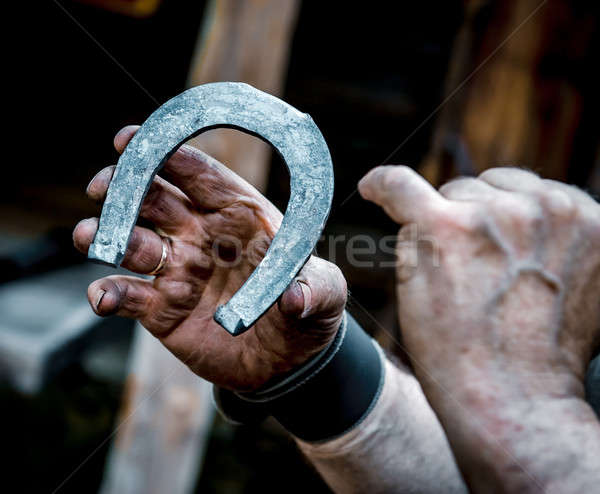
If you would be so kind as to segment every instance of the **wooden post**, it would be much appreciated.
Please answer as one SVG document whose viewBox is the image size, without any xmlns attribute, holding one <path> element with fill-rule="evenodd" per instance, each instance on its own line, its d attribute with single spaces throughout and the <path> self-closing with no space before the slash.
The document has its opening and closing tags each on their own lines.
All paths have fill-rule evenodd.
<svg viewBox="0 0 600 494">
<path fill-rule="evenodd" d="M 240 81 L 245 82 L 271 94 L 280 95 L 287 70 L 289 47 L 294 30 L 299 4 L 298 0 L 219 0 L 211 2 L 197 46 L 188 82 L 189 86 L 219 81 Z M 258 139 L 233 130 L 217 129 L 196 138 L 190 142 L 218 159 L 262 191 L 266 188 L 271 154 L 270 147 Z"/>
<path fill-rule="evenodd" d="M 598 21 L 594 6 L 577 6 L 566 0 L 556 0 L 542 5 L 538 0 L 517 0 L 510 2 L 486 2 L 471 0 L 468 4 L 465 24 L 457 37 L 448 78 L 447 91 L 449 99 L 439 114 L 431 152 L 423 164 L 422 171 L 431 182 L 438 185 L 456 174 L 476 173 L 493 166 L 519 165 L 541 172 L 545 177 L 565 180 L 573 151 L 576 132 L 581 119 L 583 96 L 572 68 L 584 65 L 594 29 Z"/>
<path fill-rule="evenodd" d="M 111 448 L 101 492 L 105 494 L 146 494 L 155 493 L 184 494 L 194 490 L 213 416 L 210 384 L 193 374 L 144 329 L 138 326 L 132 352 L 130 367 L 116 438 Z M 189 86 L 216 81 L 242 81 L 273 94 L 279 94 L 283 86 L 290 41 L 294 28 L 299 1 L 295 0 L 213 0 L 209 6 L 190 72 Z M 190 142 L 217 158 L 264 192 L 267 183 L 270 148 L 262 141 L 231 130 L 220 129 L 198 137 Z"/>
<path fill-rule="evenodd" d="M 137 323 L 121 411 L 117 420 L 117 434 L 110 451 L 105 474 L 100 492 L 104 494 L 115 493 L 123 494 L 160 493 L 191 493 L 195 486 L 214 412 L 211 401 L 211 388 L 209 384 L 195 375 L 169 352 L 161 343 Z"/>
</svg>

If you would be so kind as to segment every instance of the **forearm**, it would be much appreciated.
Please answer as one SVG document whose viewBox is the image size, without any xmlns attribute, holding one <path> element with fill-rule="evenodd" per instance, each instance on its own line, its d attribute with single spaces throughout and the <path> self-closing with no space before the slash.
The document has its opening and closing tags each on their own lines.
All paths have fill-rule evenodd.
<svg viewBox="0 0 600 494">
<path fill-rule="evenodd" d="M 415 378 L 405 367 L 399 368 L 389 362 L 375 344 L 349 316 L 330 347 L 323 355 L 283 381 L 252 395 L 240 395 L 217 388 L 215 397 L 221 410 L 229 419 L 244 423 L 255 421 L 270 413 L 295 437 L 301 449 L 333 489 L 338 492 L 420 492 L 465 492 L 465 487 L 441 427 Z"/>
<path fill-rule="evenodd" d="M 386 360 L 385 367 L 385 381 L 382 392 L 375 407 L 362 423 L 343 436 L 321 443 L 308 443 L 297 439 L 299 447 L 335 492 L 350 493 L 354 492 L 385 493 L 393 492 L 412 493 L 466 493 L 466 489 L 443 431 L 414 376 L 406 368 L 398 368 Z"/>
</svg>

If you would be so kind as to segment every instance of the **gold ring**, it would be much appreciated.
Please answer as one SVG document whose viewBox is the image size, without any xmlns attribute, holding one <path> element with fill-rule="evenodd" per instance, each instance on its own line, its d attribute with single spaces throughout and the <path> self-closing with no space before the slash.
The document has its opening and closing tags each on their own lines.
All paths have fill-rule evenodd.
<svg viewBox="0 0 600 494">
<path fill-rule="evenodd" d="M 149 276 L 154 276 L 160 273 L 165 267 L 168 254 L 168 248 L 167 246 L 168 238 L 164 236 L 161 236 L 162 246 L 162 251 L 161 258 L 157 266 L 150 272 L 145 274 Z"/>
</svg>

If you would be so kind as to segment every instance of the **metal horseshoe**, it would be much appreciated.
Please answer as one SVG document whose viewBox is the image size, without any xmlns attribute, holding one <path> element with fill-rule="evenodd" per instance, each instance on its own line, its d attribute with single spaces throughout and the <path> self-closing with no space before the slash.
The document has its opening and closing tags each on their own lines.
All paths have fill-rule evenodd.
<svg viewBox="0 0 600 494">
<path fill-rule="evenodd" d="M 247 280 L 225 305 L 219 306 L 214 315 L 214 320 L 233 335 L 239 335 L 248 329 L 275 303 L 309 258 L 321 234 L 330 210 L 334 185 L 332 162 L 325 140 L 311 117 L 273 96 L 242 83 L 222 82 L 194 87 L 167 101 L 146 120 L 129 143 L 119 160 L 104 203 L 96 235 L 88 253 L 89 259 L 113 266 L 119 266 L 123 258 L 144 198 L 156 174 L 172 154 L 187 140 L 207 130 L 222 127 L 233 128 L 260 138 L 273 145 L 285 162 L 290 176 L 290 197 L 282 223 L 263 259 Z"/>
</svg>

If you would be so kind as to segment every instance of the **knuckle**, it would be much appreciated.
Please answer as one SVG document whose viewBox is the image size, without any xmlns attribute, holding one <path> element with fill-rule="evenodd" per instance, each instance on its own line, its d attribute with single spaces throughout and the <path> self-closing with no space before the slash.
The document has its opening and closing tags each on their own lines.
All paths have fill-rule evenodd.
<svg viewBox="0 0 600 494">
<path fill-rule="evenodd" d="M 189 282 L 170 279 L 159 279 L 158 286 L 166 301 L 171 304 L 185 304 L 193 298 L 194 287 Z"/>
<path fill-rule="evenodd" d="M 589 233 L 592 240 L 597 247 L 600 243 L 600 217 L 599 219 L 597 215 L 593 220 L 591 220 L 588 226 Z"/>
<path fill-rule="evenodd" d="M 573 219 L 577 212 L 577 208 L 574 199 L 566 192 L 559 189 L 551 188 L 542 193 L 541 201 L 544 207 L 549 213 L 549 214 L 558 219 L 570 220 Z"/>
<path fill-rule="evenodd" d="M 412 171 L 409 167 L 403 165 L 393 166 L 388 165 L 381 170 L 379 185 L 386 194 L 394 194 L 398 192 L 398 190 L 405 187 L 407 179 Z"/>
<path fill-rule="evenodd" d="M 511 172 L 513 168 L 507 167 L 496 167 L 494 168 L 489 168 L 485 170 L 478 175 L 478 178 L 484 180 L 492 179 L 500 175 L 501 176 Z"/>
<path fill-rule="evenodd" d="M 551 203 L 547 205 L 548 209 L 560 218 L 576 227 L 581 228 L 584 233 L 592 238 L 599 238 L 598 233 L 600 226 L 600 204 L 589 194 L 575 186 L 562 183 L 551 180 L 545 181 L 550 185 L 553 190 L 553 195 Z M 560 191 L 563 195 L 556 194 L 556 191 Z"/>
<path fill-rule="evenodd" d="M 479 203 L 470 207 L 462 208 L 460 214 L 450 215 L 444 217 L 439 220 L 442 226 L 441 231 L 446 232 L 452 237 L 458 232 L 469 235 L 478 235 L 487 231 L 490 219 L 492 215 L 489 207 L 483 203 Z"/>
<path fill-rule="evenodd" d="M 530 179 L 535 178 L 540 178 L 537 174 L 530 170 L 523 168 L 515 166 L 506 166 L 502 167 L 497 167 L 489 168 L 480 173 L 477 177 L 486 181 L 490 179 L 503 178 L 509 176 L 513 177 L 516 175 L 520 175 L 526 177 Z"/>
<path fill-rule="evenodd" d="M 149 189 L 144 202 L 144 208 L 147 210 L 151 210 L 160 209 L 164 194 L 165 190 L 164 184 L 159 181 L 155 179 Z"/>
<path fill-rule="evenodd" d="M 137 264 L 140 264 L 142 266 L 156 266 L 160 260 L 160 255 L 156 255 L 150 244 L 146 238 L 142 237 L 139 247 L 134 253 L 134 257 L 137 257 Z"/>
<path fill-rule="evenodd" d="M 120 287 L 121 296 L 123 297 L 122 304 L 125 304 L 130 312 L 137 314 L 142 314 L 149 304 L 149 300 L 147 295 L 145 291 L 132 289 L 126 286 L 127 287 Z"/>
<path fill-rule="evenodd" d="M 463 225 L 466 230 L 472 233 L 480 232 L 488 227 L 490 215 L 489 209 L 486 205 L 486 207 L 475 207 L 471 208 L 464 214 Z"/>
<path fill-rule="evenodd" d="M 439 188 L 440 193 L 445 196 L 450 195 L 455 192 L 461 190 L 466 189 L 471 187 L 477 183 L 477 179 L 470 177 L 459 177 L 446 183 Z"/>
<path fill-rule="evenodd" d="M 460 232 L 467 233 L 477 231 L 485 221 L 489 208 L 487 202 L 447 202 L 443 208 L 438 209 L 430 215 L 427 230 L 433 233 L 443 235 L 447 234 L 451 236 Z"/>
<path fill-rule="evenodd" d="M 125 259 L 128 265 L 145 269 L 146 267 L 150 267 L 149 270 L 156 266 L 160 260 L 162 249 L 157 250 L 148 236 L 143 232 L 134 230 L 129 243 L 126 254 Z"/>
<path fill-rule="evenodd" d="M 576 214 L 580 220 L 584 223 L 586 232 L 596 244 L 600 243 L 600 205 L 594 201 L 594 204 L 585 205 L 578 208 Z M 592 201 L 594 200 L 590 197 Z"/>
<path fill-rule="evenodd" d="M 387 189 L 394 187 L 398 182 L 398 175 L 399 171 L 389 166 L 386 166 L 379 169 L 378 168 L 379 184 L 382 188 Z"/>
<path fill-rule="evenodd" d="M 253 238 L 249 241 L 246 247 L 248 259 L 250 263 L 254 266 L 258 265 L 262 260 L 265 257 L 266 253 L 270 246 L 272 241 L 270 237 L 264 233 L 261 233 Z"/>
<path fill-rule="evenodd" d="M 517 229 L 524 231 L 540 228 L 544 220 L 544 216 L 543 211 L 539 204 L 529 199 L 526 200 L 522 199 L 508 205 L 506 205 L 496 214 L 507 214 Z"/>
</svg>

